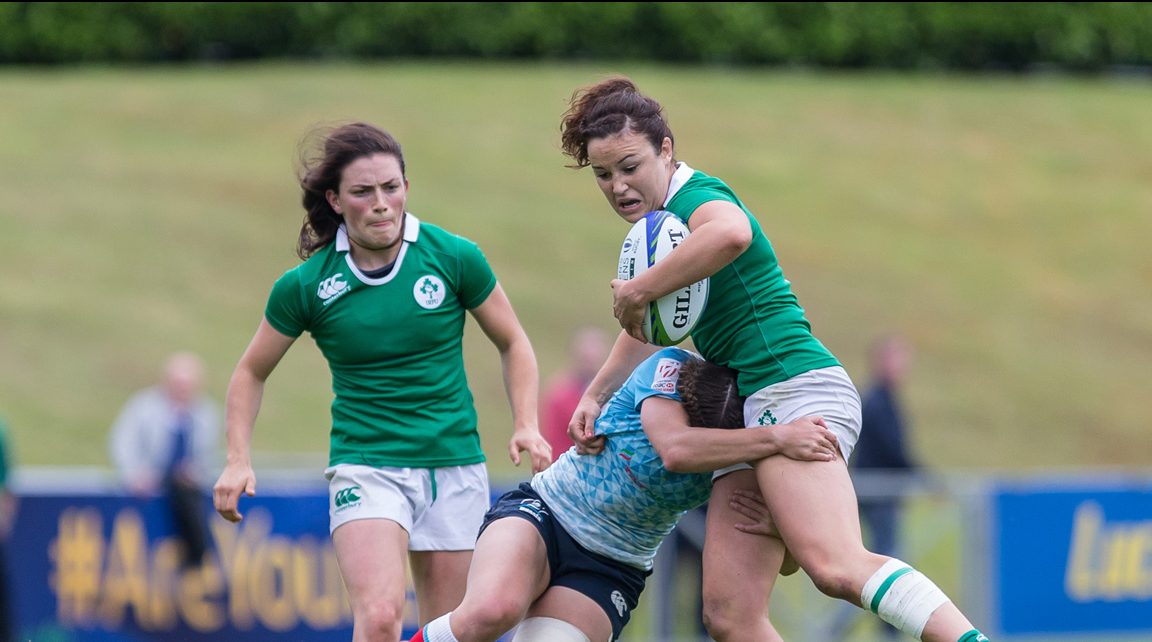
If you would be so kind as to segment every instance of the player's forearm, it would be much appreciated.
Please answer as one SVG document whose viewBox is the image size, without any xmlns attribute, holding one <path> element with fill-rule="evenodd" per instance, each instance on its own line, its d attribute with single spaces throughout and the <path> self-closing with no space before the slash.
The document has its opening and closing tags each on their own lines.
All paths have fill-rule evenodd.
<svg viewBox="0 0 1152 642">
<path fill-rule="evenodd" d="M 725 429 L 686 427 L 661 441 L 658 450 L 666 468 L 673 472 L 688 473 L 708 472 L 736 464 L 754 461 L 779 453 L 779 449 L 775 441 L 763 429 Z"/>
<path fill-rule="evenodd" d="M 621 332 L 604 364 L 590 383 L 583 396 L 593 398 L 602 407 L 627 379 L 636 366 L 656 351 L 658 347 L 640 342 Z"/>
<path fill-rule="evenodd" d="M 644 302 L 651 301 L 713 275 L 743 253 L 750 242 L 750 228 L 746 228 L 746 222 L 716 219 L 699 226 L 671 254 L 628 283 L 634 295 L 642 298 Z M 741 227 L 740 223 L 745 223 L 745 227 Z"/>
<path fill-rule="evenodd" d="M 509 344 L 501 353 L 502 368 L 505 387 L 513 418 L 514 430 L 518 431 L 526 429 L 538 430 L 538 392 L 539 382 L 538 367 L 534 352 L 527 336 L 522 334 L 517 339 Z"/>
<path fill-rule="evenodd" d="M 251 441 L 255 423 L 262 401 L 265 382 L 246 370 L 238 369 L 234 374 L 228 388 L 226 400 L 226 420 L 227 462 L 232 463 L 250 463 Z"/>
</svg>

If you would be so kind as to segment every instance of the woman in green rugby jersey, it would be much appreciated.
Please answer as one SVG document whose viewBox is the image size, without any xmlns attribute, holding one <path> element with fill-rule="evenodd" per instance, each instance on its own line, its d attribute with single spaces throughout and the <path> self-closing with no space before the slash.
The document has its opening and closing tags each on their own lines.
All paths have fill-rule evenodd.
<svg viewBox="0 0 1152 642">
<path fill-rule="evenodd" d="M 471 314 L 500 353 L 514 426 L 507 450 L 514 464 L 527 451 L 534 473 L 547 467 L 552 455 L 537 426 L 538 369 L 532 346 L 485 257 L 475 243 L 419 219 L 405 209 L 409 186 L 401 147 L 391 135 L 369 124 L 355 123 L 336 128 L 324 137 L 314 158 L 306 158 L 300 182 L 306 216 L 297 241 L 302 263 L 284 273 L 274 284 L 257 332 L 236 367 L 227 392 L 228 461 L 214 489 L 215 508 L 229 521 L 239 522 L 238 499 L 255 493 L 255 477 L 250 461 L 251 437 L 266 380 L 298 337 L 309 331 L 330 366 L 334 394 L 329 465 L 330 529 L 354 616 L 354 641 L 399 640 L 405 597 L 405 554 L 412 570 L 421 624 L 453 609 L 462 599 L 475 538 L 491 498 L 473 403 L 464 372 L 462 341 L 466 312 Z"/>
<path fill-rule="evenodd" d="M 737 370 L 746 426 L 770 426 L 808 415 L 821 415 L 837 438 L 840 452 L 835 461 L 800 461 L 777 456 L 717 472 L 710 503 L 704 559 L 704 619 L 713 637 L 721 640 L 766 639 L 769 583 L 764 572 L 777 573 L 747 561 L 764 559 L 765 541 L 738 531 L 737 493 L 759 489 L 790 552 L 823 593 L 869 609 L 899 629 L 925 641 L 970 642 L 984 637 L 930 580 L 901 561 L 869 552 L 862 544 L 856 498 L 846 463 L 859 435 L 860 403 L 856 388 L 834 355 L 811 334 L 810 326 L 758 222 L 726 184 L 675 159 L 673 136 L 658 102 L 641 94 L 631 80 L 619 76 L 576 91 L 562 121 L 562 147 L 578 168 L 591 167 L 597 185 L 617 215 L 632 224 L 654 209 L 670 211 L 688 225 L 692 234 L 666 258 L 635 279 L 613 281 L 615 315 L 623 330 L 606 362 L 589 387 L 573 416 L 569 433 L 587 452 L 600 448 L 591 430 L 602 406 L 638 363 L 657 348 L 644 343 L 641 326 L 648 302 L 709 276 L 709 305 L 692 334 L 693 343 L 706 360 Z"/>
</svg>

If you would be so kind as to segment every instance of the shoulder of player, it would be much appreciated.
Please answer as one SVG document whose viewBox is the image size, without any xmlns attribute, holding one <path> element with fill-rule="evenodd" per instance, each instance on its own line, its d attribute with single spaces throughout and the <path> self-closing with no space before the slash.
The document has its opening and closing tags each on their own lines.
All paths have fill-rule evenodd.
<svg viewBox="0 0 1152 642">
<path fill-rule="evenodd" d="M 673 346 L 663 348 L 654 353 L 646 359 L 637 369 L 637 371 L 649 368 L 656 368 L 661 362 L 668 361 L 674 361 L 681 364 L 690 359 L 695 358 L 700 358 L 698 355 L 682 348 Z"/>
<path fill-rule="evenodd" d="M 305 286 L 329 277 L 335 264 L 344 265 L 343 255 L 335 251 L 335 241 L 327 245 L 302 262 L 284 271 L 278 280 L 294 279 L 297 285 Z"/>
<path fill-rule="evenodd" d="M 729 185 L 722 180 L 698 170 L 694 170 L 692 174 L 682 187 L 681 192 L 704 189 L 718 190 L 729 193 L 734 193 Z"/>
<path fill-rule="evenodd" d="M 679 187 L 668 201 L 667 208 L 685 221 L 699 208 L 713 202 L 721 203 L 725 206 L 734 206 L 743 210 L 743 206 L 735 193 L 724 181 L 706 174 L 698 170 L 693 170 L 692 175 Z"/>
<path fill-rule="evenodd" d="M 414 241 L 414 246 L 427 251 L 456 256 L 467 248 L 478 247 L 477 243 L 468 237 L 452 232 L 438 225 L 430 223 L 421 219 L 419 223 L 419 232 Z"/>
</svg>

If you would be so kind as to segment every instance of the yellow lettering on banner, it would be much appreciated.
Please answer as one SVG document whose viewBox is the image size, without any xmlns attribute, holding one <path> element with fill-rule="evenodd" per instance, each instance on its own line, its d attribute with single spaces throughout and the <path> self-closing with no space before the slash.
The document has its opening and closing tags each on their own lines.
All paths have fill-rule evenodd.
<svg viewBox="0 0 1152 642">
<path fill-rule="evenodd" d="M 270 529 L 270 519 L 265 511 L 258 508 L 250 509 L 239 528 L 221 520 L 214 520 L 212 528 L 215 542 L 225 573 L 225 578 L 228 591 L 228 614 L 233 627 L 242 630 L 250 630 L 254 625 L 254 618 L 248 597 L 248 578 L 251 554 L 247 541 L 254 538 L 257 544 L 268 536 Z"/>
<path fill-rule="evenodd" d="M 177 616 L 173 594 L 179 572 L 181 556 L 181 546 L 174 538 L 164 538 L 155 543 L 151 558 L 149 617 L 146 620 L 151 623 L 151 627 L 143 627 L 158 630 L 171 630 L 177 626 Z"/>
<path fill-rule="evenodd" d="M 310 626 L 317 629 L 335 628 L 346 619 L 344 611 L 350 611 L 333 547 L 318 545 L 312 537 L 305 535 L 298 541 L 293 553 L 293 577 L 292 588 L 295 602 L 298 606 L 302 619 Z"/>
<path fill-rule="evenodd" d="M 225 623 L 225 610 L 221 602 L 225 583 L 216 561 L 209 556 L 202 566 L 185 572 L 180 583 L 179 603 L 182 616 L 187 625 L 194 630 L 203 633 L 211 632 L 221 629 Z"/>
<path fill-rule="evenodd" d="M 253 606 L 258 618 L 267 628 L 277 631 L 289 630 L 297 625 L 298 620 L 292 600 L 292 593 L 290 589 L 292 582 L 291 569 L 292 563 L 291 545 L 285 537 L 273 536 L 256 550 L 253 560 L 253 571 L 249 578 Z"/>
<path fill-rule="evenodd" d="M 99 513 L 96 509 L 68 509 L 63 510 L 59 518 L 57 537 L 49 543 L 49 556 L 53 565 L 49 578 L 49 584 L 56 596 L 57 606 L 57 617 L 63 625 L 86 625 L 92 620 L 101 590 L 100 584 L 104 558 L 103 522 Z"/>
<path fill-rule="evenodd" d="M 1119 528 L 1113 528 L 1106 539 L 1102 543 L 1105 549 L 1103 557 L 1104 563 L 1099 582 L 1099 593 L 1101 597 L 1110 600 L 1120 600 L 1124 597 L 1123 582 L 1125 572 L 1124 563 L 1129 542 L 1125 532 Z"/>
<path fill-rule="evenodd" d="M 104 579 L 100 610 L 101 618 L 108 628 L 116 628 L 122 625 L 126 608 L 132 608 L 140 625 L 146 629 L 152 629 L 149 606 L 147 550 L 147 539 L 141 518 L 135 510 L 125 509 L 116 515 L 108 549 L 107 568 Z"/>
<path fill-rule="evenodd" d="M 1066 570 L 1065 587 L 1069 598 L 1076 602 L 1142 600 L 1152 598 L 1152 521 L 1108 524 L 1099 505 L 1094 502 L 1084 502 L 1075 510 L 1068 565 Z"/>
<path fill-rule="evenodd" d="M 199 633 L 212 633 L 228 627 L 243 631 L 259 625 L 273 631 L 288 631 L 302 624 L 319 631 L 345 626 L 352 622 L 351 610 L 332 543 L 304 533 L 298 539 L 272 535 L 272 516 L 266 509 L 251 509 L 239 528 L 218 519 L 210 522 L 217 560 L 210 555 L 201 567 L 183 568 L 183 545 L 173 536 L 150 541 L 142 515 L 137 508 L 123 508 L 113 517 L 110 535 L 106 539 L 100 510 L 89 508 L 68 508 L 60 513 L 57 534 L 48 547 L 51 564 L 49 583 L 56 597 L 56 621 L 64 626 L 101 627 L 112 630 L 131 625 L 145 631 L 174 631 L 183 624 Z"/>
<path fill-rule="evenodd" d="M 1101 510 L 1096 503 L 1086 502 L 1077 508 L 1073 517 L 1070 558 L 1067 566 L 1065 585 L 1070 599 L 1077 602 L 1087 602 L 1092 600 L 1095 595 L 1093 573 L 1096 544 L 1102 522 Z"/>
</svg>

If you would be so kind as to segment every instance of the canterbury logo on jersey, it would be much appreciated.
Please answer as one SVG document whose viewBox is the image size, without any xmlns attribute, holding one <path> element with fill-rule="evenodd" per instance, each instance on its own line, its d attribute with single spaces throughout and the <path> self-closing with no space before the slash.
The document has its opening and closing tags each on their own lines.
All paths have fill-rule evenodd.
<svg viewBox="0 0 1152 642">
<path fill-rule="evenodd" d="M 358 504 L 361 501 L 362 497 L 355 492 L 362 488 L 358 485 L 338 490 L 334 497 L 334 503 L 336 511 L 340 511 L 344 509 Z"/>
<path fill-rule="evenodd" d="M 342 294 L 350 290 L 349 285 L 343 279 L 343 273 L 338 274 L 322 281 L 317 290 L 317 296 L 323 300 L 326 305 Z"/>
</svg>

